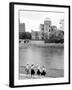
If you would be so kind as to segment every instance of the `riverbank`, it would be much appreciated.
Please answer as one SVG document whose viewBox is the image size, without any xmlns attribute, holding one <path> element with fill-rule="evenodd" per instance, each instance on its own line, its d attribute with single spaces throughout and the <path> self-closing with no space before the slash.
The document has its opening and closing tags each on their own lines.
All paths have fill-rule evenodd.
<svg viewBox="0 0 72 90">
<path fill-rule="evenodd" d="M 49 69 L 48 70 L 46 76 L 39 76 L 35 74 L 32 78 L 31 75 L 31 74 L 26 75 L 25 71 L 24 68 L 25 70 L 24 66 L 21 66 L 20 68 L 19 75 L 19 79 L 35 79 L 48 78 L 57 78 L 64 77 L 64 69 L 51 69 L 53 68 Z"/>
<path fill-rule="evenodd" d="M 63 48 L 64 46 L 64 44 L 60 44 L 59 42 L 59 44 L 53 43 L 44 43 L 44 41 L 31 41 L 31 46 L 42 47 L 48 48 L 46 47 L 51 48 Z"/>
<path fill-rule="evenodd" d="M 37 47 L 50 48 L 64 48 L 64 44 L 59 43 L 55 44 L 57 43 L 44 43 L 44 41 L 43 40 L 39 41 L 41 40 L 29 40 L 29 42 L 28 43 L 24 43 L 24 41 L 21 41 L 23 42 L 19 44 L 19 47 L 25 47 L 29 46 L 30 48 L 30 46 Z"/>
</svg>

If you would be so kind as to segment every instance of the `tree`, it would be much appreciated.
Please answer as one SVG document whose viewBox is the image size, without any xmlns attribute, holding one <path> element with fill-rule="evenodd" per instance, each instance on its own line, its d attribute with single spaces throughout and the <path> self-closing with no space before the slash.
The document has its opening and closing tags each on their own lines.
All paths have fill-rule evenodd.
<svg viewBox="0 0 72 90">
<path fill-rule="evenodd" d="M 31 39 L 31 33 L 27 32 L 20 32 L 19 35 L 19 39 Z"/>
<path fill-rule="evenodd" d="M 31 33 L 30 32 L 26 32 L 26 37 L 27 39 L 31 39 Z"/>
</svg>

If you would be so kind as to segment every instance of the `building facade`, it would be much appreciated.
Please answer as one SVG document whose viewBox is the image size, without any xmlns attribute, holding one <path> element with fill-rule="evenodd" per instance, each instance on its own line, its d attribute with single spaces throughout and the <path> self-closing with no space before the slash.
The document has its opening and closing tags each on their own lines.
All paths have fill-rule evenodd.
<svg viewBox="0 0 72 90">
<path fill-rule="evenodd" d="M 44 39 L 49 39 L 49 35 L 51 31 L 51 22 L 50 18 L 45 18 L 44 23 Z"/>
<path fill-rule="evenodd" d="M 40 32 L 44 32 L 44 24 L 40 24 Z"/>
<path fill-rule="evenodd" d="M 32 31 L 31 34 L 33 40 L 41 40 L 42 39 L 41 34 L 41 32 L 39 31 Z"/>
<path fill-rule="evenodd" d="M 57 28 L 56 26 L 51 26 L 51 31 L 49 35 L 49 39 L 50 39 L 53 38 L 51 39 L 55 38 L 56 34 Z"/>
<path fill-rule="evenodd" d="M 61 27 L 62 26 L 60 30 L 57 29 L 57 26 L 53 25 L 51 25 L 51 21 L 50 18 L 45 18 L 44 23 L 45 24 L 40 24 L 40 31 L 32 31 L 31 35 L 32 33 L 32 39 L 37 40 L 47 40 L 45 39 L 49 40 L 47 39 L 53 39 L 57 37 L 60 38 L 64 39 L 64 33 L 63 28 L 64 30 L 64 24 L 63 26 L 64 21 L 62 19 L 61 23 Z"/>
<path fill-rule="evenodd" d="M 25 32 L 25 23 L 20 23 L 19 21 L 19 32 Z"/>
<path fill-rule="evenodd" d="M 41 35 L 41 39 L 44 40 L 44 24 L 40 24 L 40 29 Z"/>
</svg>

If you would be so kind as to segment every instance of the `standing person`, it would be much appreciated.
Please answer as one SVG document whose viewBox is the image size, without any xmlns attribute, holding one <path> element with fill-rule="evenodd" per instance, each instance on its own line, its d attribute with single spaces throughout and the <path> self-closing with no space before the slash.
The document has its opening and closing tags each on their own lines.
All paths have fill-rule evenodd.
<svg viewBox="0 0 72 90">
<path fill-rule="evenodd" d="M 31 77 L 35 75 L 34 64 L 32 64 L 31 67 Z"/>
<path fill-rule="evenodd" d="M 37 67 L 37 75 L 41 75 L 41 68 L 38 64 Z"/>
<path fill-rule="evenodd" d="M 29 69 L 30 67 L 28 63 L 25 68 L 26 73 L 28 76 L 29 72 Z"/>
<path fill-rule="evenodd" d="M 42 68 L 42 70 L 41 75 L 44 76 L 46 75 L 46 69 L 44 65 Z"/>
</svg>

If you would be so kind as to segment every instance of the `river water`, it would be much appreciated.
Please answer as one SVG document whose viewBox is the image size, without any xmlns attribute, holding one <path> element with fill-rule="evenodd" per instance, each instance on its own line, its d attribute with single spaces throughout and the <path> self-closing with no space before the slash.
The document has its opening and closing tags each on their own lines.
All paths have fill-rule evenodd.
<svg viewBox="0 0 72 90">
<path fill-rule="evenodd" d="M 19 48 L 19 67 L 24 66 L 26 66 L 26 64 L 30 64 L 28 65 L 35 64 L 33 65 L 39 64 L 41 66 L 45 65 L 44 66 L 46 67 L 47 75 L 45 76 L 51 77 L 55 77 L 53 78 L 59 77 L 63 77 L 64 75 L 64 49 L 62 48 L 43 48 L 39 47 L 41 48 L 35 47 L 29 47 L 27 48 Z M 20 71 L 22 74 L 21 70 L 20 68 Z"/>
</svg>

